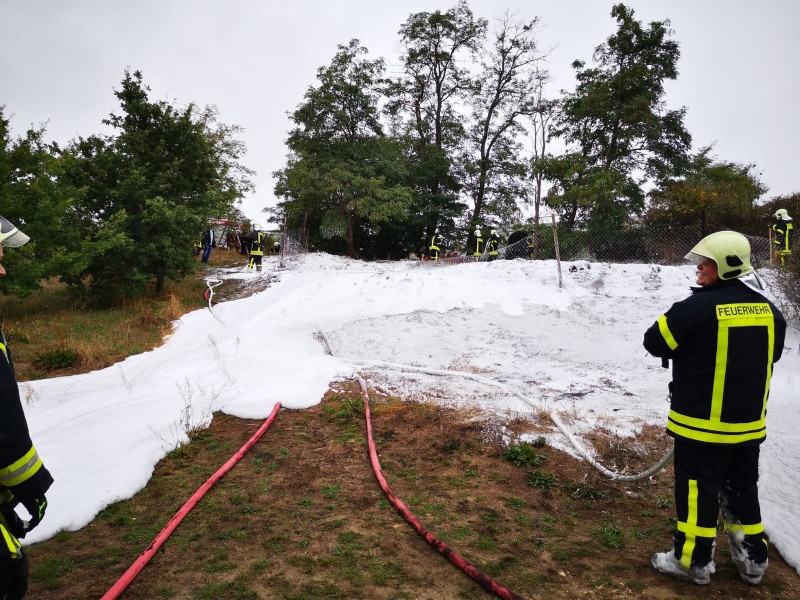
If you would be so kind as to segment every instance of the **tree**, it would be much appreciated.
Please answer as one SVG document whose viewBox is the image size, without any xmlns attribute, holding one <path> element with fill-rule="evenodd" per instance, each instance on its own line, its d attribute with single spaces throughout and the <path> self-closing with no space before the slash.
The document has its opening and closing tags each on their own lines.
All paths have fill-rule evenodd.
<svg viewBox="0 0 800 600">
<path fill-rule="evenodd" d="M 404 141 L 407 154 L 413 166 L 409 174 L 418 198 L 410 212 L 419 216 L 418 221 L 423 239 L 429 239 L 438 228 L 452 229 L 454 220 L 461 216 L 466 206 L 457 198 L 461 187 L 452 170 L 456 152 L 463 144 L 466 133 L 458 107 L 463 101 L 463 94 L 472 88 L 466 67 L 458 65 L 463 54 L 474 55 L 479 48 L 487 27 L 486 19 L 476 19 L 464 0 L 448 11 L 423 12 L 412 14 L 401 27 L 400 34 L 403 47 L 403 74 L 387 88 L 389 99 L 387 109 L 394 123 L 395 136 Z"/>
<path fill-rule="evenodd" d="M 106 301 L 117 295 L 134 296 L 143 294 L 146 282 L 154 278 L 156 294 L 164 289 L 165 278 L 178 279 L 194 270 L 192 247 L 208 218 L 226 214 L 250 187 L 249 171 L 238 163 L 245 147 L 233 137 L 239 129 L 218 123 L 216 109 L 210 106 L 200 111 L 192 104 L 180 110 L 163 101 L 151 102 L 140 71 L 126 72 L 120 89 L 114 93 L 121 103 L 122 113 L 111 115 L 103 122 L 116 130 L 118 135 L 105 138 L 94 136 L 73 142 L 65 157 L 65 178 L 73 188 L 80 191 L 77 206 L 80 227 L 86 232 L 88 264 L 82 272 L 72 274 L 70 282 L 79 285 L 88 281 L 96 300 Z"/>
<path fill-rule="evenodd" d="M 702 148 L 691 160 L 684 177 L 665 182 L 663 186 L 652 191 L 650 195 L 651 202 L 647 215 L 648 221 L 699 225 L 704 236 L 712 229 L 721 226 L 740 231 L 757 231 L 761 228 L 760 215 L 756 203 L 767 190 L 758 177 L 753 164 L 745 165 L 731 162 L 719 161 L 711 155 L 712 146 Z"/>
<path fill-rule="evenodd" d="M 536 107 L 531 118 L 532 134 L 532 147 L 531 174 L 534 184 L 534 210 L 533 223 L 538 225 L 540 220 L 540 212 L 542 201 L 543 184 L 545 179 L 543 171 L 538 166 L 540 161 L 547 157 L 547 151 L 552 123 L 556 108 L 556 102 L 545 99 L 543 93 L 545 80 L 541 80 L 535 91 Z"/>
<path fill-rule="evenodd" d="M 574 61 L 577 83 L 575 91 L 563 98 L 554 133 L 567 143 L 569 150 L 564 156 L 543 160 L 540 167 L 553 184 L 546 201 L 559 211 L 569 225 L 579 216 L 591 218 L 595 223 L 618 224 L 631 214 L 643 211 L 645 196 L 643 186 L 647 181 L 661 182 L 682 172 L 687 163 L 691 139 L 683 124 L 685 109 L 667 110 L 663 99 L 665 81 L 677 79 L 677 63 L 680 55 L 678 43 L 670 39 L 669 21 L 654 21 L 645 29 L 634 17 L 634 10 L 617 3 L 610 13 L 617 21 L 618 31 L 594 51 L 595 68 L 587 68 L 581 60 Z"/>
<path fill-rule="evenodd" d="M 398 145 L 384 137 L 378 113 L 379 86 L 384 61 L 361 58 L 368 51 L 355 39 L 346 46 L 340 46 L 330 65 L 318 70 L 319 87 L 308 89 L 304 101 L 291 116 L 295 124 L 287 143 L 291 152 L 285 168 L 275 173 L 277 180 L 275 193 L 287 199 L 278 208 L 294 221 L 310 218 L 319 227 L 322 237 L 344 237 L 347 255 L 356 256 L 356 230 L 362 221 L 373 231 L 379 231 L 381 224 L 390 220 L 403 220 L 413 191 L 404 185 Z"/>
<path fill-rule="evenodd" d="M 23 230 L 31 239 L 28 244 L 5 255 L 3 261 L 8 268 L 9 276 L 0 279 L 0 292 L 24 295 L 38 288 L 41 280 L 59 274 L 63 261 L 64 251 L 76 238 L 76 232 L 68 226 L 71 210 L 68 197 L 58 185 L 59 164 L 57 159 L 58 147 L 44 142 L 45 128 L 28 130 L 23 137 L 12 139 L 8 120 L 4 117 L 4 107 L 0 105 L 0 200 L 1 214 Z"/>
<path fill-rule="evenodd" d="M 475 82 L 474 91 L 470 99 L 473 118 L 469 131 L 472 152 L 466 159 L 467 189 L 473 201 L 473 210 L 470 220 L 470 230 L 486 216 L 493 216 L 507 222 L 519 216 L 518 200 L 527 194 L 524 185 L 529 164 L 521 158 L 521 145 L 517 139 L 525 133 L 523 119 L 532 119 L 539 107 L 540 91 L 547 74 L 538 67 L 542 57 L 534 37 L 538 20 L 522 23 L 514 20 L 507 14 L 498 24 L 492 45 L 482 56 L 481 70 Z"/>
</svg>

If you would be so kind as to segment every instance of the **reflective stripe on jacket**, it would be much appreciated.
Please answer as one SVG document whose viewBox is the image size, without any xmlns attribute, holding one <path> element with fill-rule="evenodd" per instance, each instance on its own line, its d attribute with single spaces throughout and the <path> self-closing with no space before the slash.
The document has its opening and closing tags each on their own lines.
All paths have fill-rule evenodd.
<svg viewBox="0 0 800 600">
<path fill-rule="evenodd" d="M 644 337 L 644 346 L 650 353 L 673 360 L 673 380 L 671 384 L 671 407 L 667 428 L 670 435 L 699 443 L 718 444 L 744 444 L 761 443 L 766 436 L 766 410 L 773 365 L 781 356 L 785 334 L 786 323 L 780 311 L 764 297 L 737 280 L 720 281 L 712 286 L 692 289 L 694 295 L 675 304 L 648 329 Z"/>
<path fill-rule="evenodd" d="M 0 523 L 0 559 L 7 557 L 14 559 L 21 558 L 23 554 L 20 543 L 16 537 L 10 533 L 2 523 Z"/>
<path fill-rule="evenodd" d="M 791 240 L 793 229 L 793 223 L 790 221 L 782 220 L 772 226 L 775 236 L 774 242 L 778 250 L 785 252 L 791 252 Z"/>
</svg>

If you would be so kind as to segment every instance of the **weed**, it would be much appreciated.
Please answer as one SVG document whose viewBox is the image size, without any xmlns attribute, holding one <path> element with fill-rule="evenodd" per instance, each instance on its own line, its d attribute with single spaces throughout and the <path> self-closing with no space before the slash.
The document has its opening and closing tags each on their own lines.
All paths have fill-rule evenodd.
<svg viewBox="0 0 800 600">
<path fill-rule="evenodd" d="M 35 356 L 32 362 L 37 369 L 44 371 L 52 371 L 74 367 L 78 364 L 78 355 L 76 351 L 69 349 L 57 349 L 44 352 Z"/>
<path fill-rule="evenodd" d="M 625 535 L 623 530 L 613 521 L 605 521 L 600 529 L 600 537 L 604 546 L 610 549 L 618 549 L 624 546 L 625 540 Z"/>
<path fill-rule="evenodd" d="M 321 490 L 325 498 L 331 500 L 338 499 L 341 491 L 341 487 L 337 485 L 325 485 L 327 486 L 322 486 Z"/>
<path fill-rule="evenodd" d="M 600 488 L 593 482 L 584 477 L 583 481 L 576 483 L 571 483 L 566 486 L 571 492 L 572 498 L 581 499 L 590 502 L 596 502 L 594 501 L 604 502 L 609 499 L 609 494 L 608 490 Z"/>
<path fill-rule="evenodd" d="M 543 472 L 537 469 L 530 473 L 527 481 L 529 485 L 543 489 L 548 489 L 553 487 L 557 484 L 557 479 L 555 475 Z"/>
<path fill-rule="evenodd" d="M 655 499 L 656 505 L 660 508 L 669 508 L 672 506 L 673 502 L 672 498 L 662 496 Z"/>
<path fill-rule="evenodd" d="M 525 442 L 519 444 L 510 446 L 504 454 L 504 457 L 518 467 L 532 467 L 541 465 L 545 458 L 545 455 L 537 451 L 534 446 Z"/>
</svg>

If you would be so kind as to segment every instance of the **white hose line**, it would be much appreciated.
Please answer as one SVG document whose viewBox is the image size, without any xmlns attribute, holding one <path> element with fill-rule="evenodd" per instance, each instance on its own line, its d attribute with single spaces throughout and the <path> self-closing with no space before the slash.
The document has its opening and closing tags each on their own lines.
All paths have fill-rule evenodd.
<svg viewBox="0 0 800 600">
<path fill-rule="evenodd" d="M 549 411 L 550 418 L 579 454 L 602 474 L 612 480 L 626 482 L 635 482 L 649 478 L 672 460 L 674 452 L 674 446 L 656 463 L 644 472 L 630 475 L 617 473 L 600 464 L 583 446 L 553 411 Z M 514 395 L 533 408 L 542 408 L 541 404 L 536 403 L 510 386 L 487 378 L 464 372 L 435 369 L 378 361 L 371 361 L 344 359 L 339 359 L 351 364 L 368 367 L 376 367 L 398 371 L 411 371 L 440 376 L 457 376 L 498 387 Z"/>
</svg>

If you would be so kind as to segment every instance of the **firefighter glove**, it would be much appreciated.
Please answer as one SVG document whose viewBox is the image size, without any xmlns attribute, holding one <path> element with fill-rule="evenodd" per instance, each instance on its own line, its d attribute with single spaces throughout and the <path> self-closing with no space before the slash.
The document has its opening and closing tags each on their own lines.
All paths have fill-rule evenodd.
<svg viewBox="0 0 800 600">
<path fill-rule="evenodd" d="M 23 502 L 23 505 L 32 517 L 28 523 L 28 530 L 31 530 L 37 526 L 44 517 L 47 505 L 47 500 L 45 496 L 41 496 L 41 497 Z"/>
</svg>

